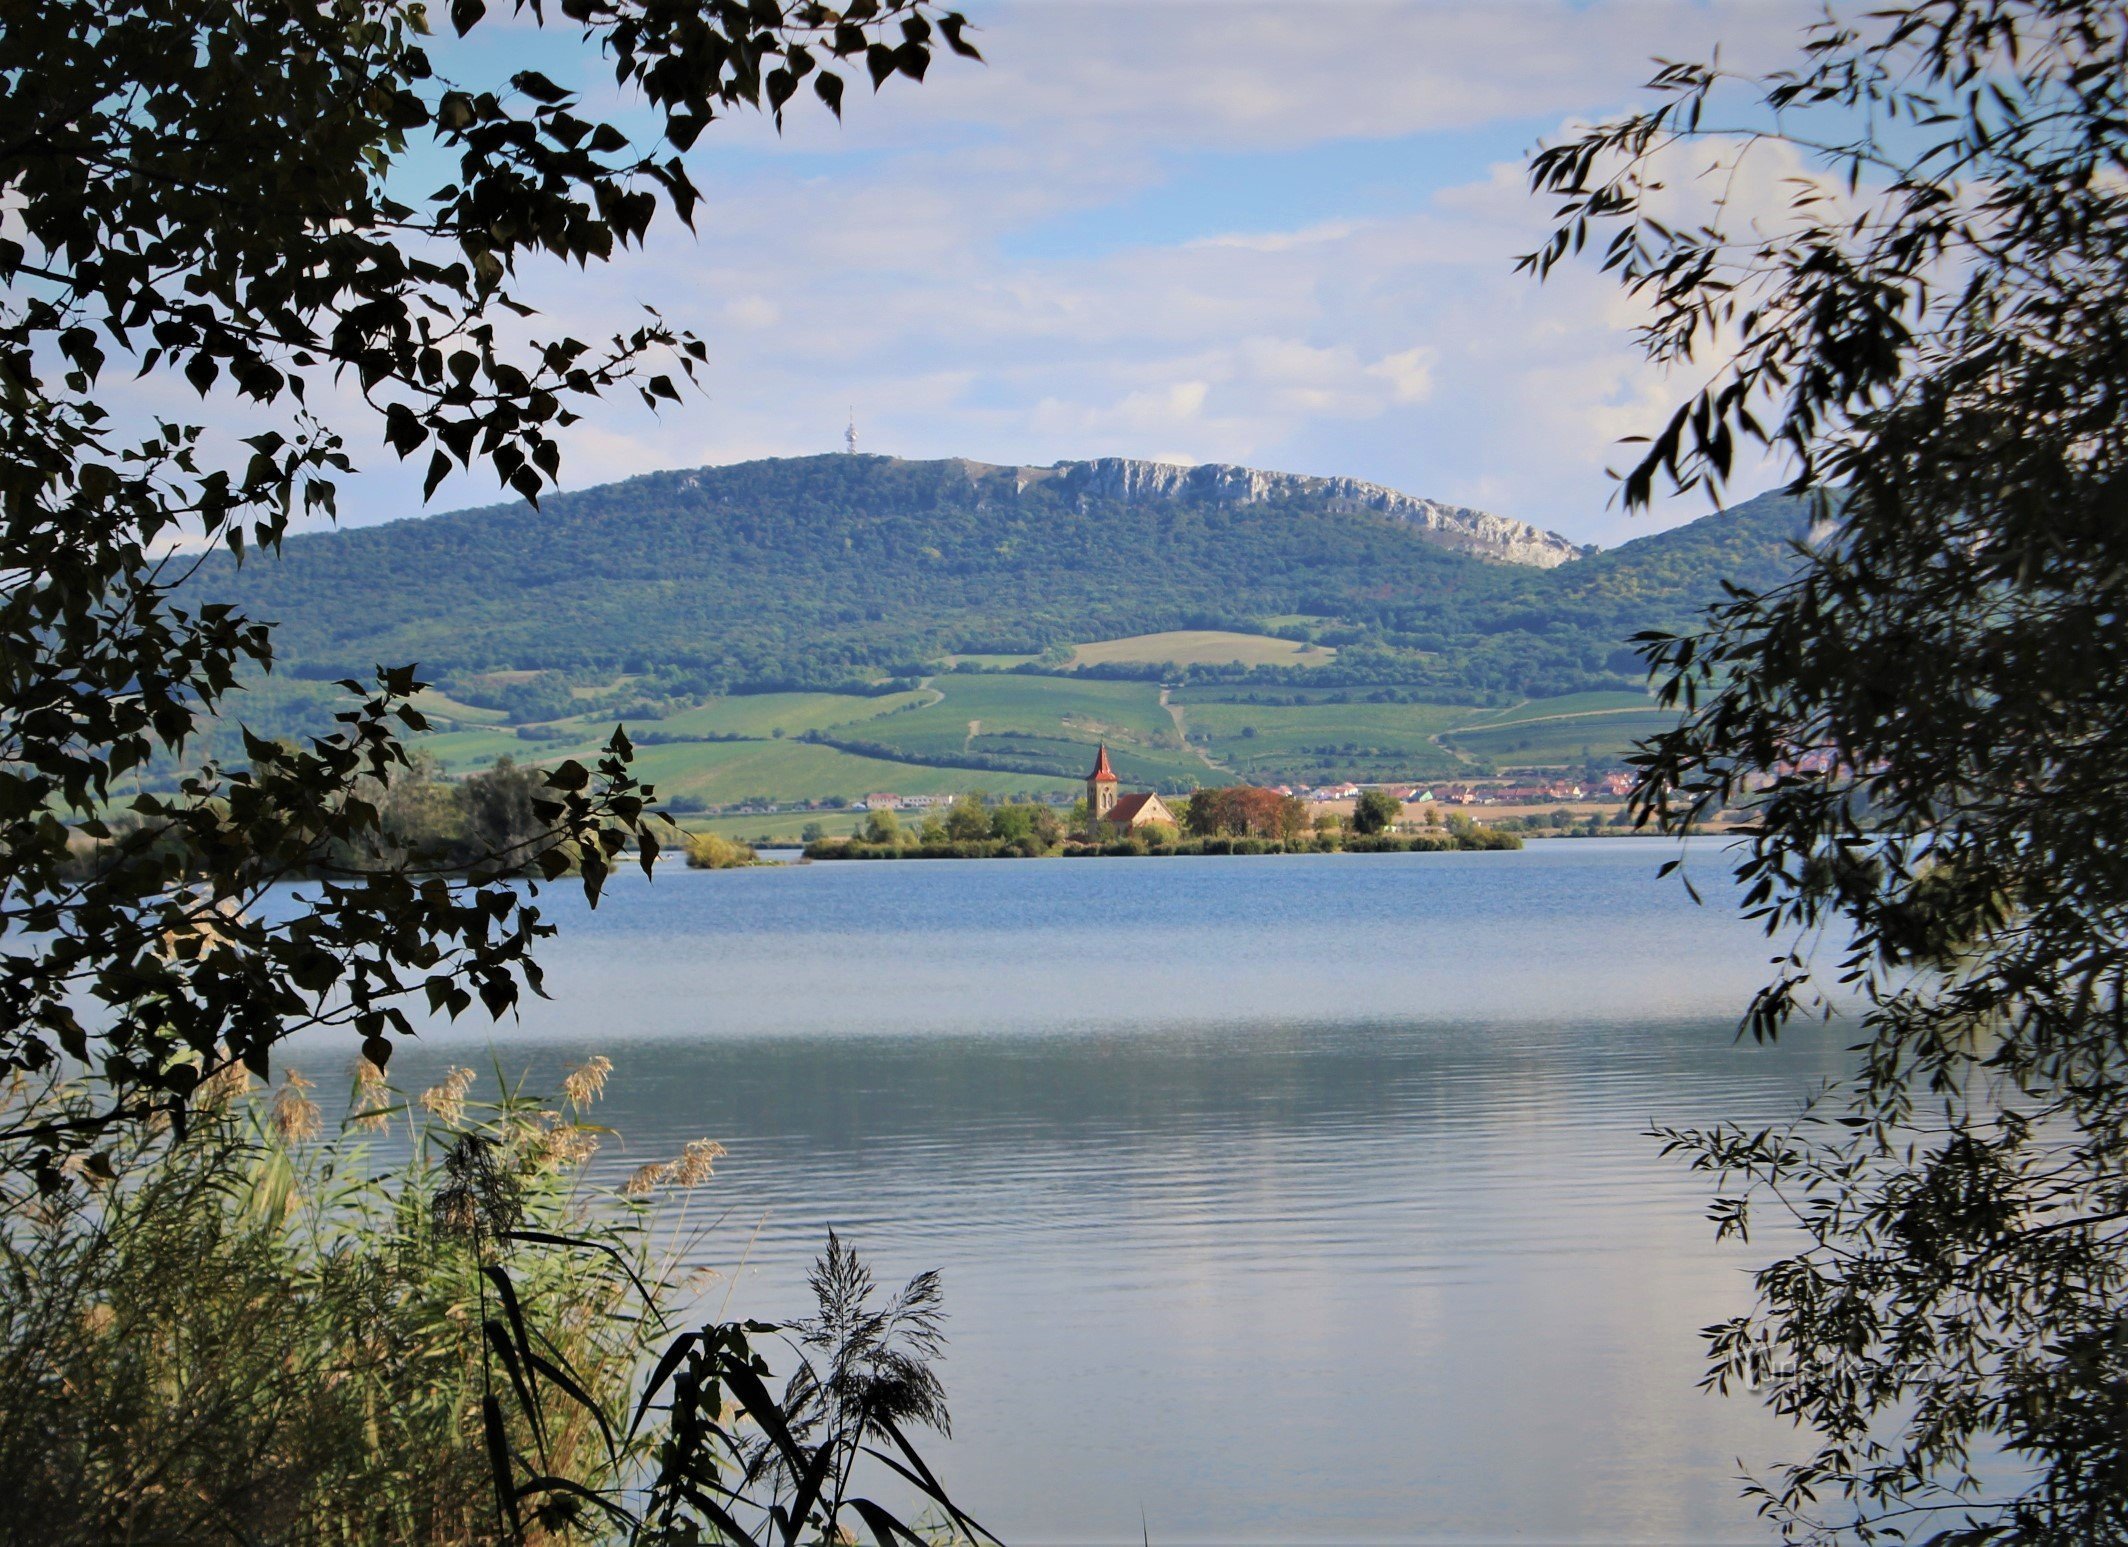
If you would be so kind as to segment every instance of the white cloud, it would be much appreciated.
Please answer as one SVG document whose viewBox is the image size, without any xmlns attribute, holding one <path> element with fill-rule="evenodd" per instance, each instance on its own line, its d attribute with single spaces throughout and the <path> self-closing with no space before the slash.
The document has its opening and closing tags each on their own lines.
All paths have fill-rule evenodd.
<svg viewBox="0 0 2128 1547">
<path fill-rule="evenodd" d="M 875 101 L 853 102 L 850 123 L 867 137 L 921 137 L 942 124 L 1010 125 L 1032 134 L 1063 125 L 1098 142 L 1260 150 L 1351 138 L 1377 138 L 1449 130 L 1506 118 L 1543 116 L 1622 99 L 1650 73 L 1650 55 L 1693 56 L 1721 42 L 1726 63 L 1746 67 L 1791 48 L 1798 25 L 1820 9 L 1790 0 L 1615 0 L 1587 5 L 1515 0 L 1468 3 L 1350 0 L 1335 3 L 1192 3 L 1188 0 L 1021 0 L 972 8 L 987 65 L 976 69 L 946 60 L 918 92 L 893 85 Z M 783 137 L 796 150 L 835 142 L 833 128 L 800 114 Z"/>
<path fill-rule="evenodd" d="M 1421 346 L 1381 359 L 1366 368 L 1368 375 L 1381 377 L 1390 384 L 1395 402 L 1402 404 L 1423 402 L 1432 395 L 1434 367 L 1439 355 L 1432 348 Z"/>
<path fill-rule="evenodd" d="M 758 295 L 745 295 L 727 302 L 722 309 L 723 315 L 736 326 L 749 329 L 767 328 L 778 322 L 783 315 L 782 308 L 773 301 Z"/>
<path fill-rule="evenodd" d="M 1352 235 L 1359 225 L 1355 221 L 1337 221 L 1295 231 L 1225 234 L 1196 239 L 1184 245 L 1193 248 L 1237 248 L 1249 251 L 1276 252 L 1340 241 Z"/>
</svg>

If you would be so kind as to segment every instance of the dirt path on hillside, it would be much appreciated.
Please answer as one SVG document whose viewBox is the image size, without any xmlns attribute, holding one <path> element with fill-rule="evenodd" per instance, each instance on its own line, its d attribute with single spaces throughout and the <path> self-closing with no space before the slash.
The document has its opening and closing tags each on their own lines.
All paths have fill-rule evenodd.
<svg viewBox="0 0 2128 1547">
<path fill-rule="evenodd" d="M 1428 742 L 1450 759 L 1453 764 L 1462 767 L 1474 766 L 1475 760 L 1443 740 L 1444 736 L 1455 734 L 1454 730 L 1444 730 L 1430 735 L 1426 738 Z"/>
<path fill-rule="evenodd" d="M 1184 707 L 1171 702 L 1171 690 L 1163 686 L 1158 694 L 1158 703 L 1168 714 L 1184 749 L 1188 751 L 1194 751 L 1207 768 L 1223 772 L 1229 771 L 1211 757 L 1208 750 L 1200 745 L 1193 745 L 1189 738 Z"/>
</svg>

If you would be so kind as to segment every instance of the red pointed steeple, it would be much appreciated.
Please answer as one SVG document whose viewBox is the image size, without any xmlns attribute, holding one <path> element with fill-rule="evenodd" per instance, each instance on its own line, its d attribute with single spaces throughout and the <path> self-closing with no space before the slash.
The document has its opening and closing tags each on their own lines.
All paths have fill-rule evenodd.
<svg viewBox="0 0 2128 1547">
<path fill-rule="evenodd" d="M 1112 771 L 1104 742 L 1100 746 L 1097 762 L 1091 773 L 1087 777 L 1089 782 L 1117 782 L 1117 777 Z"/>
</svg>

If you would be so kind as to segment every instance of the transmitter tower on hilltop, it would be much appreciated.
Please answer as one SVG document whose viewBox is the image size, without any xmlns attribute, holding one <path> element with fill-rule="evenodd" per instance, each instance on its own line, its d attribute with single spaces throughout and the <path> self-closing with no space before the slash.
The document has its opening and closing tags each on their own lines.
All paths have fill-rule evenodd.
<svg viewBox="0 0 2128 1547">
<path fill-rule="evenodd" d="M 850 413 L 844 436 L 846 454 L 856 454 L 858 450 L 858 434 L 854 421 L 854 407 L 851 407 Z"/>
</svg>

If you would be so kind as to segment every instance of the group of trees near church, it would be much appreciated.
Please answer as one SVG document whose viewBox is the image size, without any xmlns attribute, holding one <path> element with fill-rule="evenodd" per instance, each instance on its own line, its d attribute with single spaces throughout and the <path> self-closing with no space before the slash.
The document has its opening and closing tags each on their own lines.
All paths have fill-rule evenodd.
<svg viewBox="0 0 2128 1547">
<path fill-rule="evenodd" d="M 873 810 L 855 840 L 817 840 L 807 846 L 810 853 L 843 857 L 891 857 L 905 854 L 916 857 L 1029 857 L 1054 852 L 1066 837 L 1065 821 L 1052 806 L 1034 801 L 1010 801 L 991 806 L 980 793 L 970 792 L 959 797 L 948 807 L 926 813 L 919 821 L 906 822 L 892 809 Z"/>
<path fill-rule="evenodd" d="M 1191 795 L 1182 818 L 1185 829 L 1195 836 L 1244 836 L 1297 842 L 1310 832 L 1313 821 L 1307 802 L 1274 789 L 1248 786 L 1201 788 Z M 1365 837 L 1386 832 L 1402 820 L 1403 802 L 1383 790 L 1368 789 L 1359 793 L 1349 824 L 1352 831 Z"/>
<path fill-rule="evenodd" d="M 1312 820 L 1305 801 L 1269 788 L 1246 786 L 1202 787 L 1191 794 L 1181 818 L 1186 831 L 1197 837 L 1236 836 L 1296 842 L 1309 835 Z"/>
<path fill-rule="evenodd" d="M 931 812 L 912 825 L 890 810 L 872 812 L 863 828 L 849 839 L 814 835 L 804 851 L 811 858 L 855 860 L 1030 858 L 1050 856 L 1165 856 L 1301 854 L 1519 849 L 1523 839 L 1514 831 L 1478 824 L 1459 813 L 1450 813 L 1442 825 L 1413 835 L 1389 832 L 1402 804 L 1380 791 L 1354 822 L 1312 818 L 1307 802 L 1271 788 L 1225 786 L 1195 790 L 1185 807 L 1181 827 L 1155 822 L 1123 832 L 1090 822 L 1085 801 L 1076 804 L 1068 821 L 1049 805 L 1014 801 L 990 807 L 979 794 L 962 795 L 950 808 Z"/>
</svg>

